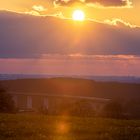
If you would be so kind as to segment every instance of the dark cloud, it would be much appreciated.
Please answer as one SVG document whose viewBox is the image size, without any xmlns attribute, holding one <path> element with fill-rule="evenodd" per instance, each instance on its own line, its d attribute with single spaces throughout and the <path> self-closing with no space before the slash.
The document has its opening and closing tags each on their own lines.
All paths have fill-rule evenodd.
<svg viewBox="0 0 140 140">
<path fill-rule="evenodd" d="M 95 5 L 93 6 L 97 5 L 100 6 L 98 5 L 102 6 L 107 7 L 130 7 L 131 5 L 131 1 L 129 0 L 55 0 L 54 3 L 55 5 L 64 6 L 71 6 L 77 3 L 82 4 L 86 4 Z"/>
<path fill-rule="evenodd" d="M 84 4 L 84 2 L 82 2 L 79 0 L 71 0 L 67 1 L 59 0 L 55 0 L 54 3 L 54 5 L 65 6 L 71 6 L 77 3 L 80 4 Z"/>
<path fill-rule="evenodd" d="M 9 13 L 5 14 L 2 12 L 0 15 L 0 58 L 38 58 L 43 56 L 47 54 L 52 54 L 52 55 L 56 54 L 65 55 L 75 54 L 94 55 L 140 55 L 140 28 L 138 27 L 133 28 L 128 24 L 122 22 L 117 26 L 91 21 L 86 21 L 82 23 L 66 19 L 62 19 L 54 17 L 43 17 L 27 15 Z"/>
</svg>

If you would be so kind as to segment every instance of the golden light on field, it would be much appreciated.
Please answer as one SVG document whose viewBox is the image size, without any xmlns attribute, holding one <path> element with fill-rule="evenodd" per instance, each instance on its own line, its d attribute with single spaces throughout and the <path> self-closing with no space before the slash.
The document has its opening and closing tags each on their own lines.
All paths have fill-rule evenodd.
<svg viewBox="0 0 140 140">
<path fill-rule="evenodd" d="M 85 13 L 81 10 L 74 10 L 73 14 L 72 15 L 72 19 L 77 21 L 81 21 L 85 20 Z"/>
<path fill-rule="evenodd" d="M 59 123 L 58 121 L 57 128 L 57 133 L 61 134 L 65 134 L 68 133 L 70 128 L 69 127 L 68 123 L 64 121 L 60 121 Z"/>
</svg>

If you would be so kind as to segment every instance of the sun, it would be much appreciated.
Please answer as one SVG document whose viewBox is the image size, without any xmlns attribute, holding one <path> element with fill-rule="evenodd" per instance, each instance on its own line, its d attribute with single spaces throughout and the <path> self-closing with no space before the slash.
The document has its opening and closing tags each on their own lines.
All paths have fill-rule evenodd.
<svg viewBox="0 0 140 140">
<path fill-rule="evenodd" d="M 85 13 L 81 10 L 77 9 L 76 11 L 75 9 L 72 15 L 72 19 L 77 21 L 81 21 L 85 20 Z"/>
</svg>

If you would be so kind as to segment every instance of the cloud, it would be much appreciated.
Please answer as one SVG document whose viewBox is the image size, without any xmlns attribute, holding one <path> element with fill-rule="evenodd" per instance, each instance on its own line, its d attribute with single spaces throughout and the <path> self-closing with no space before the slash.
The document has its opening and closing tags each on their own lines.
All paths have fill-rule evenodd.
<svg viewBox="0 0 140 140">
<path fill-rule="evenodd" d="M 77 54 L 90 56 L 95 55 L 140 55 L 140 27 L 134 27 L 128 26 L 123 21 L 116 26 L 104 23 L 100 23 L 96 21 L 91 21 L 77 22 L 67 19 L 49 16 L 35 16 L 24 14 L 20 14 L 8 12 L 0 12 L 0 58 L 41 58 L 45 55 L 49 54 L 54 55 L 54 54 L 67 55 L 72 55 Z M 115 22 L 116 24 L 119 22 Z"/>
<path fill-rule="evenodd" d="M 25 12 L 23 13 L 36 16 L 40 16 L 40 13 L 36 11 L 32 10 L 31 11 Z"/>
<path fill-rule="evenodd" d="M 121 19 L 113 19 L 111 20 L 105 20 L 104 22 L 111 25 L 117 26 L 121 27 L 119 26 L 127 27 L 127 26 L 131 28 L 136 28 L 138 26 L 134 25 L 133 25 L 128 22 L 126 22 Z"/>
<path fill-rule="evenodd" d="M 100 8 L 107 7 L 111 7 L 128 8 L 132 7 L 132 2 L 129 0 L 55 0 L 54 3 L 55 6 L 71 6 L 78 3 L 79 4 L 97 7 L 99 8 L 100 6 Z"/>
<path fill-rule="evenodd" d="M 109 56 L 103 55 L 77 55 L 73 54 L 69 55 L 70 56 L 66 55 L 54 54 L 55 55 L 50 54 L 38 59 L 29 58 L 23 59 L 0 59 L 0 65 L 2 65 L 2 67 L 0 67 L 0 73 L 15 73 L 38 74 L 36 73 L 45 74 L 50 74 L 50 75 L 54 74 L 60 75 L 58 74 L 65 75 L 112 75 L 116 75 L 121 76 L 119 75 L 128 76 L 133 76 L 131 75 L 139 76 L 140 74 L 140 57 L 136 56 L 128 55 L 120 55 L 116 56 L 110 55 Z"/>
<path fill-rule="evenodd" d="M 32 9 L 39 12 L 47 11 L 47 8 L 43 7 L 45 6 L 39 5 L 34 5 L 33 4 Z"/>
<path fill-rule="evenodd" d="M 100 61 L 104 60 L 102 61 L 111 60 L 127 60 L 125 61 L 129 60 L 131 61 L 136 60 L 140 60 L 140 56 L 132 55 L 94 55 L 78 54 L 72 54 L 66 55 L 62 54 L 64 55 L 60 54 L 52 54 L 54 55 L 50 54 L 43 54 L 41 58 L 43 61 L 43 59 L 46 60 L 75 60 L 73 59 L 78 60 L 87 60 L 91 61 L 96 60 L 102 60 Z"/>
</svg>

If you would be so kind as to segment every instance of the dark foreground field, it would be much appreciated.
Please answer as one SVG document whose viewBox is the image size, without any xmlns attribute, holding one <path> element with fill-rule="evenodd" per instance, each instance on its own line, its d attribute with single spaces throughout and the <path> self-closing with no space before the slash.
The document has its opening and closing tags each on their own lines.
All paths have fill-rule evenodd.
<svg viewBox="0 0 140 140">
<path fill-rule="evenodd" d="M 41 115 L 16 115 L 0 114 L 0 140 L 140 140 L 140 121 L 124 120 L 102 119 L 104 118 L 86 118 L 64 117 L 45 116 Z"/>
</svg>

